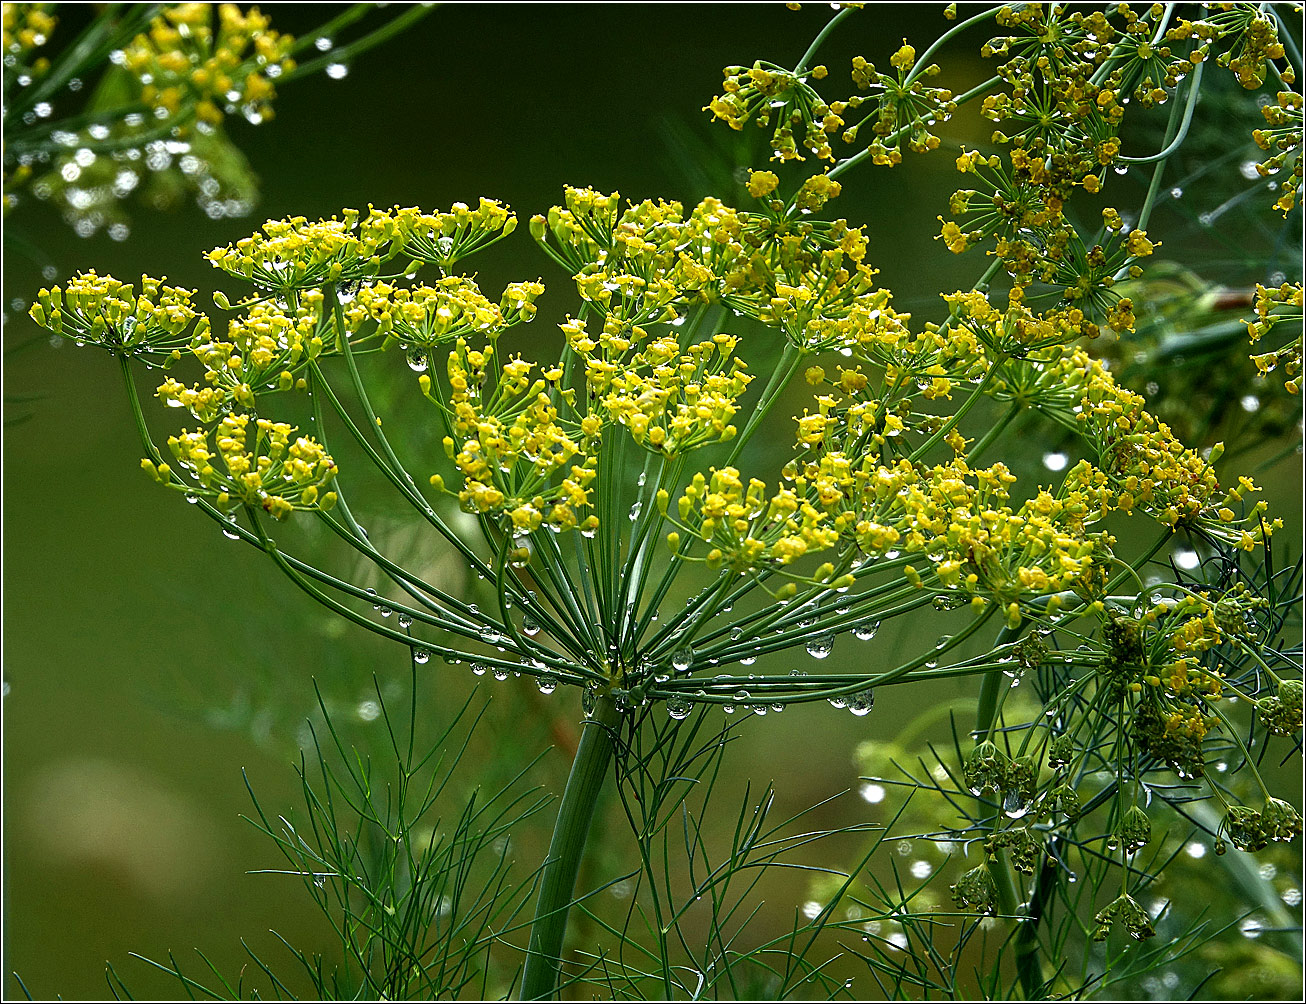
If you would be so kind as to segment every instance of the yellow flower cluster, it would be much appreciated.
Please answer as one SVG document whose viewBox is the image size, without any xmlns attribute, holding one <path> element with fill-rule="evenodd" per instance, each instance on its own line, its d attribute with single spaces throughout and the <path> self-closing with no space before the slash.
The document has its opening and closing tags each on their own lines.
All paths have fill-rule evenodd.
<svg viewBox="0 0 1306 1004">
<path fill-rule="evenodd" d="M 51 13 L 55 4 L 5 3 L 3 7 L 3 51 L 6 57 L 14 57 L 17 61 L 29 52 L 46 44 L 58 20 Z M 47 66 L 49 61 L 43 61 L 43 67 L 33 66 L 34 76 Z"/>
<path fill-rule="evenodd" d="M 359 287 L 356 301 L 379 325 L 378 330 L 415 349 L 424 350 L 473 333 L 493 340 L 510 327 L 533 319 L 536 311 L 535 302 L 545 289 L 541 282 L 521 282 L 509 284 L 498 305 L 486 298 L 472 278 L 454 275 L 441 278 L 432 285 L 400 286 L 387 282 L 366 283 Z"/>
<path fill-rule="evenodd" d="M 1260 374 L 1267 375 L 1282 365 L 1285 378 L 1285 387 L 1292 395 L 1300 391 L 1299 380 L 1302 368 L 1303 283 L 1285 283 L 1274 289 L 1257 284 L 1255 298 L 1257 320 L 1248 322 L 1249 339 L 1255 345 L 1279 324 L 1286 324 L 1291 332 L 1295 332 L 1288 342 L 1273 351 L 1251 356 Z"/>
<path fill-rule="evenodd" d="M 1017 148 L 1009 152 L 1010 170 L 999 156 L 984 157 L 976 151 L 963 152 L 956 161 L 959 172 L 975 177 L 985 188 L 956 191 L 950 201 L 950 211 L 955 218 L 967 220 L 968 230 L 955 220 L 943 221 L 939 238 L 956 255 L 992 240 L 995 253 L 1016 285 L 1017 297 L 1035 280 L 1057 287 L 1065 303 L 1076 305 L 1087 317 L 1090 328 L 1099 319 L 1118 332 L 1133 329 L 1132 305 L 1113 291 L 1117 276 L 1124 274 L 1136 277 L 1142 273 L 1136 262 L 1153 254 L 1157 246 L 1142 229 L 1126 233 L 1120 212 L 1108 207 L 1102 213 L 1107 235 L 1103 242 L 1088 245 L 1061 212 L 1071 186 L 1047 167 L 1050 161 Z M 1090 174 L 1079 181 L 1096 191 L 1098 178 Z"/>
<path fill-rule="evenodd" d="M 857 566 L 869 558 L 917 554 L 926 555 L 926 574 L 909 565 L 904 573 L 913 585 L 938 591 L 964 590 L 978 606 L 996 599 L 1013 625 L 1019 623 L 1023 601 L 1099 581 L 1095 563 L 1109 554 L 1110 538 L 1084 531 L 1106 511 L 1105 478 L 1085 463 L 1070 474 L 1058 495 L 1043 491 L 1014 512 L 1008 504 L 1014 478 L 1003 464 L 972 470 L 961 457 L 933 467 L 901 460 L 891 466 L 830 451 L 786 468 L 787 485 L 768 497 L 766 483 L 753 478 L 745 485 L 736 468 L 728 467 L 695 476 L 678 501 L 679 529 L 705 541 L 709 566 L 726 565 L 742 573 L 787 566 L 796 561 L 840 546 Z M 834 562 L 817 568 L 816 581 L 834 582 Z M 659 501 L 665 510 L 670 498 L 664 492 Z"/>
<path fill-rule="evenodd" d="M 725 565 L 741 573 L 789 565 L 800 558 L 829 549 L 839 541 L 840 533 L 828 515 L 804 500 L 794 490 L 782 489 L 768 499 L 765 483 L 752 478 L 746 486 L 733 466 L 695 474 L 678 501 L 681 529 L 705 541 L 710 549 L 705 558 L 710 568 Z M 662 490 L 656 500 L 665 514 L 670 496 Z M 674 533 L 669 537 L 670 544 L 679 545 L 681 535 Z M 851 579 L 840 583 L 840 589 L 851 585 Z"/>
<path fill-rule="evenodd" d="M 164 285 L 162 280 L 142 275 L 140 296 L 136 296 L 132 284 L 124 284 L 110 276 L 101 277 L 94 270 L 75 274 L 64 286 L 41 290 L 28 313 L 37 324 L 78 344 L 90 343 L 99 345 L 114 353 L 136 357 L 152 365 L 167 365 L 180 357 L 180 349 L 208 335 L 209 319 L 195 310 L 191 300 L 196 291 Z"/>
<path fill-rule="evenodd" d="M 672 335 L 651 338 L 638 327 L 632 336 L 643 344 L 624 337 L 610 315 L 598 340 L 590 337 L 584 321 L 570 319 L 561 326 L 568 344 L 584 363 L 590 410 L 581 422 L 583 429 L 596 432 L 603 420 L 615 421 L 627 428 L 638 444 L 667 457 L 676 457 L 712 442 L 731 440 L 737 431 L 731 423 L 740 398 L 751 380 L 742 361 L 733 355 L 739 338 L 722 333 L 683 349 Z"/>
<path fill-rule="evenodd" d="M 741 230 L 741 215 L 712 198 L 703 201 L 686 217 L 681 203 L 646 200 L 622 210 L 619 193 L 605 195 L 590 189 L 567 188 L 563 206 L 554 206 L 547 216 L 532 219 L 532 233 L 548 254 L 573 273 L 581 297 L 595 310 L 627 327 L 676 320 L 688 303 L 713 298 L 730 282 L 742 252 L 739 237 Z"/>
<path fill-rule="evenodd" d="M 337 471 L 334 461 L 313 438 L 295 436 L 296 429 L 288 424 L 239 414 L 228 414 L 217 424 L 211 445 L 208 431 L 183 432 L 167 441 L 179 467 L 195 482 L 179 478 L 179 484 L 171 482 L 173 472 L 169 465 L 142 460 L 143 469 L 162 484 L 175 484 L 193 495 L 211 496 L 220 509 L 229 509 L 240 503 L 259 507 L 280 521 L 297 509 L 329 509 L 336 501 L 336 493 L 327 490 Z"/>
<path fill-rule="evenodd" d="M 447 213 L 427 214 L 416 208 L 370 209 L 365 217 L 356 209 L 345 209 L 340 216 L 310 223 L 304 216 L 266 222 L 261 232 L 206 254 L 212 264 L 231 275 L 251 281 L 260 288 L 285 294 L 334 282 L 348 283 L 378 275 L 383 264 L 405 251 L 413 261 L 407 272 L 427 262 L 446 268 L 460 258 L 511 233 L 517 219 L 498 202 L 482 199 L 476 211 L 459 202 Z"/>
<path fill-rule="evenodd" d="M 375 226 L 359 229 L 359 210 L 345 209 L 341 218 L 311 222 L 303 217 L 266 221 L 261 232 L 226 246 L 213 249 L 205 255 L 213 265 L 233 276 L 246 279 L 261 289 L 289 292 L 320 286 L 328 282 L 356 280 L 377 273 L 382 263 L 396 253 L 390 234 Z"/>
<path fill-rule="evenodd" d="M 1253 130 L 1252 137 L 1260 149 L 1271 155 L 1256 166 L 1261 177 L 1268 177 L 1280 173 L 1285 166 L 1289 167 L 1288 175 L 1279 184 L 1280 196 L 1274 206 L 1286 215 L 1296 204 L 1298 190 L 1303 182 L 1303 106 L 1306 102 L 1302 95 L 1291 91 L 1279 91 L 1274 102 L 1265 104 L 1261 109 L 1267 127 Z"/>
<path fill-rule="evenodd" d="M 540 379 L 530 380 L 533 364 L 516 358 L 495 369 L 495 348 L 472 349 L 460 338 L 448 359 L 450 394 L 447 404 L 439 402 L 429 374 L 418 378 L 424 394 L 447 413 L 451 435 L 444 438 L 445 451 L 465 479 L 457 497 L 465 511 L 506 515 L 514 532 L 532 532 L 547 524 L 553 530 L 580 528 L 591 532 L 598 519 L 582 514 L 589 504 L 589 485 L 596 475 L 593 459 L 584 455 L 574 431 L 563 428 L 549 391 L 563 378 L 559 367 L 547 368 Z M 431 482 L 441 488 L 444 482 L 437 474 Z M 561 472 L 564 476 L 556 486 L 551 479 Z"/>
<path fill-rule="evenodd" d="M 199 421 L 212 422 L 233 406 L 254 410 L 256 393 L 266 390 L 304 389 L 303 371 L 310 361 L 335 350 L 335 341 L 330 318 L 322 316 L 324 297 L 318 289 L 301 292 L 298 306 L 292 309 L 268 300 L 254 302 L 245 313 L 229 322 L 226 339 L 212 338 L 197 339 L 191 346 L 191 353 L 205 368 L 203 382 L 189 387 L 170 377 L 157 389 L 157 396 L 169 406 L 187 408 Z M 356 331 L 367 315 L 358 305 L 349 305 L 344 312 L 347 330 Z"/>
<path fill-rule="evenodd" d="M 849 113 L 869 103 L 870 109 L 862 119 L 843 130 L 842 138 L 847 143 L 855 143 L 862 132 L 868 129 L 872 135 L 868 146 L 873 164 L 891 166 L 901 163 L 903 145 L 914 152 L 921 153 L 939 148 L 940 140 L 930 129 L 948 120 L 956 110 L 953 93 L 949 89 L 926 86 L 925 79 L 939 74 L 940 69 L 935 63 L 916 70 L 916 50 L 904 40 L 903 45 L 889 58 L 892 73 L 881 73 L 861 55 L 852 59 L 852 80 L 857 87 L 871 93 L 853 95 L 846 101 L 836 101 L 831 104 L 832 113 L 839 116 L 839 123 L 850 117 Z"/>
<path fill-rule="evenodd" d="M 165 118 L 177 115 L 183 108 L 193 104 L 199 122 L 215 124 L 222 120 L 224 112 L 240 107 L 248 119 L 258 121 L 272 117 L 271 102 L 275 95 L 272 79 L 295 67 L 289 55 L 294 39 L 269 29 L 269 20 L 255 8 L 243 13 L 235 4 L 220 4 L 214 29 L 212 4 L 190 3 L 165 6 L 148 28 L 123 48 L 123 65 L 142 83 L 142 100 Z"/>
<path fill-rule="evenodd" d="M 1061 407 L 1051 408 L 1065 420 L 1072 421 L 1096 453 L 1101 470 L 1107 475 L 1113 495 L 1110 507 L 1128 513 L 1137 508 L 1170 527 L 1197 527 L 1250 551 L 1262 537 L 1282 525 L 1280 519 L 1265 525 L 1260 518 L 1267 505 L 1259 501 L 1240 519 L 1231 507 L 1259 489 L 1248 478 L 1239 478 L 1239 486 L 1225 490 L 1220 485 L 1212 465 L 1223 448 L 1214 449 L 1209 461 L 1176 440 L 1168 426 L 1146 412 L 1144 398 L 1117 384 L 1104 365 L 1077 347 L 1056 363 L 1045 368 L 1038 382 L 1057 389 Z M 1068 416 L 1064 404 L 1073 400 Z"/>
<path fill-rule="evenodd" d="M 771 145 L 777 158 L 785 161 L 804 160 L 799 145 L 821 159 L 834 160 L 829 138 L 844 122 L 808 83 L 806 77 L 760 61 L 750 67 L 733 66 L 725 68 L 722 94 L 714 97 L 704 110 L 712 112 L 714 119 L 725 121 L 733 130 L 741 130 L 751 121 L 764 128 L 775 122 Z M 825 75 L 824 67 L 817 67 L 810 74 L 817 80 Z"/>
<path fill-rule="evenodd" d="M 425 213 L 415 208 L 396 208 L 387 215 L 395 230 L 395 236 L 407 254 L 418 262 L 438 265 L 443 270 L 449 269 L 461 259 L 509 235 L 515 230 L 517 219 L 504 205 L 496 200 L 481 198 L 475 210 L 463 203 L 455 203 L 448 212 Z M 373 217 L 379 221 L 379 215 L 373 209 Z"/>
</svg>

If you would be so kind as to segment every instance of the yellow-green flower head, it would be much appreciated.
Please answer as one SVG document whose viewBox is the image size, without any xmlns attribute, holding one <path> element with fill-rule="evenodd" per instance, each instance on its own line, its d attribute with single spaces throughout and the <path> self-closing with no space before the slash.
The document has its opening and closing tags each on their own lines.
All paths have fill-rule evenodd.
<svg viewBox="0 0 1306 1004">
<path fill-rule="evenodd" d="M 674 321 L 681 314 L 683 304 L 716 298 L 740 255 L 738 214 L 714 199 L 703 200 L 687 218 L 679 202 L 648 201 L 630 205 L 621 212 L 619 195 L 572 188 L 566 190 L 564 206 L 551 208 L 548 217 L 538 219 L 532 227 L 545 251 L 574 275 L 580 295 L 601 314 L 614 316 L 629 325 Z"/>
<path fill-rule="evenodd" d="M 764 129 L 775 122 L 771 143 L 776 160 L 803 160 L 799 144 L 821 159 L 834 160 L 834 155 L 828 137 L 842 125 L 842 120 L 808 83 L 807 79 L 775 65 L 758 61 L 750 68 L 735 66 L 725 68 L 722 93 L 711 100 L 704 110 L 712 112 L 713 119 L 725 121 L 732 129 L 741 130 L 752 121 Z M 818 80 L 826 75 L 823 67 L 811 74 Z"/>
<path fill-rule="evenodd" d="M 55 5 L 42 3 L 31 4 L 23 3 L 5 3 L 3 7 L 3 50 L 6 56 L 21 58 L 29 52 L 46 44 L 57 22 L 52 13 Z"/>
<path fill-rule="evenodd" d="M 42 289 L 28 313 L 39 326 L 79 344 L 94 343 L 115 354 L 135 358 L 153 366 L 167 366 L 179 358 L 183 348 L 208 336 L 210 321 L 192 305 L 193 290 L 163 285 L 163 280 L 142 276 L 139 297 L 132 285 L 89 271 L 76 274 L 62 288 Z"/>
<path fill-rule="evenodd" d="M 1182 525 L 1198 527 L 1248 551 L 1282 523 L 1260 519 L 1266 504 L 1258 501 L 1240 518 L 1232 508 L 1260 490 L 1250 479 L 1240 477 L 1237 487 L 1222 488 L 1209 461 L 1179 442 L 1168 427 L 1146 411 L 1142 397 L 1118 385 L 1104 365 L 1077 347 L 1040 373 L 1038 384 L 1051 389 L 1052 409 L 1076 424 L 1098 457 L 1098 465 L 1111 489 L 1109 508 L 1128 513 L 1136 509 L 1175 529 Z"/>
<path fill-rule="evenodd" d="M 668 336 L 651 340 L 619 366 L 587 358 L 587 376 L 591 376 L 591 398 L 597 398 L 607 418 L 626 427 L 637 443 L 672 458 L 707 444 L 732 438 L 736 431 L 731 421 L 737 409 L 736 403 L 752 378 L 745 371 L 745 364 L 734 356 L 738 338 L 720 333 L 710 340 L 692 344 L 683 353 L 676 338 Z"/>
<path fill-rule="evenodd" d="M 529 322 L 535 315 L 535 302 L 545 289 L 539 281 L 511 283 L 497 304 L 485 297 L 474 280 L 463 276 L 447 276 L 430 285 L 404 287 L 385 282 L 361 285 L 356 302 L 379 324 L 379 330 L 415 348 L 427 349 L 471 334 L 493 339 L 518 323 Z"/>
<path fill-rule="evenodd" d="M 331 282 L 351 283 L 378 274 L 383 263 L 399 252 L 400 245 L 380 222 L 375 211 L 369 216 L 368 226 L 359 228 L 359 210 L 345 209 L 339 218 L 309 222 L 303 216 L 264 223 L 262 231 L 230 245 L 212 250 L 206 256 L 214 266 L 233 276 L 252 282 L 257 288 L 284 294 L 319 287 Z"/>
<path fill-rule="evenodd" d="M 433 395 L 430 378 L 420 378 L 424 393 L 447 413 L 452 436 L 444 438 L 445 451 L 465 480 L 457 495 L 465 511 L 504 516 L 515 532 L 533 532 L 546 524 L 556 530 L 598 525 L 582 511 L 589 506 L 589 484 L 597 474 L 592 458 L 585 456 L 573 430 L 563 426 L 547 389 L 561 378 L 561 371 L 551 367 L 540 379 L 529 378 L 534 365 L 519 358 L 503 363 L 493 380 L 495 348 L 473 349 L 461 338 L 448 358 L 449 399 L 443 403 Z"/>
<path fill-rule="evenodd" d="M 1266 375 L 1282 367 L 1286 390 L 1292 395 L 1300 391 L 1300 377 L 1302 369 L 1303 283 L 1285 283 L 1276 288 L 1257 285 L 1255 299 L 1256 320 L 1247 322 L 1249 338 L 1252 344 L 1257 344 L 1279 325 L 1286 327 L 1289 333 L 1289 340 L 1275 350 L 1250 356 L 1261 375 Z"/>
<path fill-rule="evenodd" d="M 212 497 L 219 508 L 230 509 L 239 504 L 261 508 L 279 520 L 297 509 L 329 508 L 336 500 L 335 492 L 327 491 L 337 472 L 335 463 L 315 439 L 295 436 L 296 430 L 291 425 L 241 414 L 227 414 L 211 433 L 201 430 L 186 432 L 168 439 L 168 445 L 185 476 L 176 486 L 191 494 Z"/>
<path fill-rule="evenodd" d="M 273 80 L 296 65 L 289 55 L 295 39 L 270 29 L 268 19 L 254 7 L 243 13 L 235 4 L 219 5 L 215 30 L 212 4 L 191 3 L 168 6 L 151 23 L 148 31 L 137 36 L 123 48 L 122 65 L 141 82 L 141 99 L 163 117 L 177 116 L 184 108 L 193 108 L 198 121 L 212 125 L 221 121 L 224 113 L 240 109 L 245 118 L 256 123 L 272 117 Z"/>
<path fill-rule="evenodd" d="M 189 351 L 205 368 L 203 382 L 187 387 L 171 377 L 158 388 L 157 396 L 170 407 L 184 407 L 201 421 L 211 422 L 231 408 L 254 409 L 257 394 L 305 387 L 304 373 L 310 361 L 330 352 L 323 339 L 331 334 L 329 323 L 322 323 L 322 292 L 314 290 L 303 293 L 295 310 L 269 300 L 255 301 L 244 314 L 229 321 L 226 339 L 205 337 L 194 341 Z M 353 334 L 368 319 L 365 310 L 352 303 L 343 310 L 347 330 Z"/>
<path fill-rule="evenodd" d="M 454 203 L 449 212 L 425 213 L 415 208 L 395 208 L 388 213 L 376 213 L 364 223 L 363 229 L 366 234 L 373 219 L 379 232 L 394 238 L 416 262 L 435 264 L 443 270 L 449 269 L 461 259 L 511 234 L 517 225 L 517 218 L 507 207 L 495 200 L 481 198 L 475 210 L 463 203 Z"/>
</svg>

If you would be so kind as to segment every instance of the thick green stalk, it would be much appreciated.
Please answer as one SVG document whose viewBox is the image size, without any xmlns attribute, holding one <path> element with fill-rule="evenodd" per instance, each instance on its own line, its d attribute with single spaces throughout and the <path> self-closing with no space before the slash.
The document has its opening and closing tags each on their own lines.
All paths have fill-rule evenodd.
<svg viewBox="0 0 1306 1004">
<path fill-rule="evenodd" d="M 1034 999 L 1040 994 L 1044 981 L 1037 953 L 1036 919 L 1017 919 L 1016 946 L 1015 951 L 1018 976 L 1027 999 Z M 983 677 L 979 693 L 976 727 L 976 743 L 991 739 L 1001 699 L 1010 687 L 1002 669 L 993 669 Z M 1014 876 L 1005 851 L 1000 851 L 987 863 L 997 893 L 999 910 L 1007 917 L 1018 917 L 1020 904 Z M 1015 628 L 1005 627 L 996 635 L 994 650 L 1018 640 L 1023 625 Z M 996 828 L 997 816 L 985 818 L 984 828 L 990 833 Z"/>
<path fill-rule="evenodd" d="M 552 999 L 555 994 L 568 915 L 573 899 L 578 872 L 600 792 L 603 786 L 613 751 L 612 733 L 620 717 L 612 697 L 606 694 L 598 697 L 592 712 L 586 721 L 562 798 L 540 884 L 540 893 L 530 934 L 528 954 L 522 979 L 521 997 L 527 1000 Z"/>
</svg>

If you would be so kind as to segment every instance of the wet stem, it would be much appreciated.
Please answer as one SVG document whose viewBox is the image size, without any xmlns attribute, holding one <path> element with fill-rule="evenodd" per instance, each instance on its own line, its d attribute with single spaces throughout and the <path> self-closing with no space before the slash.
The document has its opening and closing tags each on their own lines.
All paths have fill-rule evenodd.
<svg viewBox="0 0 1306 1004">
<path fill-rule="evenodd" d="M 572 904 L 578 872 L 598 801 L 613 753 L 613 738 L 619 717 L 613 698 L 608 693 L 598 696 L 593 710 L 586 721 L 559 808 L 547 857 L 541 873 L 539 897 L 530 932 L 528 953 L 522 978 L 521 997 L 527 1000 L 550 1000 L 556 992 L 569 910 Z"/>
<path fill-rule="evenodd" d="M 1015 951 L 1018 976 L 1026 999 L 1041 998 L 1044 981 L 1041 962 L 1038 956 L 1037 918 L 1022 915 L 1016 879 L 1005 850 L 999 849 L 993 857 L 987 858 L 987 867 L 994 882 L 1001 914 L 1015 921 Z M 997 723 L 998 714 L 1003 698 L 1010 688 L 1002 669 L 996 667 L 982 677 L 979 691 L 975 735 L 976 744 L 989 740 Z M 1023 629 L 1023 624 L 1015 628 L 1003 627 L 996 637 L 993 650 L 998 650 L 1017 641 Z M 981 831 L 987 836 L 998 828 L 998 812 L 988 815 L 988 806 L 983 806 L 984 819 Z"/>
</svg>

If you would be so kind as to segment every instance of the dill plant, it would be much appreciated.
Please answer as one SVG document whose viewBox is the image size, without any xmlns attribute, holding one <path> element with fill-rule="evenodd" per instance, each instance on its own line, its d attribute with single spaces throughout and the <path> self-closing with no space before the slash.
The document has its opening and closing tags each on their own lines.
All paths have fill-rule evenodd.
<svg viewBox="0 0 1306 1004">
<path fill-rule="evenodd" d="M 1207 74 L 1230 71 L 1246 91 L 1278 81 L 1253 140 L 1267 155 L 1257 171 L 1275 179 L 1265 214 L 1300 214 L 1300 57 L 1275 5 L 985 7 L 947 29 L 920 56 L 905 40 L 883 70 L 854 57 L 850 98 L 826 101 L 819 47 L 875 12 L 840 9 L 795 66 L 730 66 L 707 110 L 736 130 L 759 124 L 769 133 L 775 164 L 748 172 L 748 209 L 708 198 L 693 206 L 572 187 L 527 229 L 580 296 L 555 358 L 526 359 L 499 351 L 501 335 L 534 319 L 544 281 L 525 279 L 487 296 L 466 261 L 517 230 L 516 214 L 492 198 L 437 211 L 398 207 L 275 221 L 207 258 L 240 292 L 213 294 L 221 322 L 198 309 L 195 292 L 144 276 L 138 287 L 89 271 L 39 295 L 31 316 L 50 331 L 117 356 L 144 448 L 143 471 L 274 562 L 293 584 L 348 621 L 408 648 L 416 673 L 463 665 L 478 675 L 533 677 L 541 692 L 578 689 L 586 719 L 546 856 L 529 881 L 478 915 L 468 952 L 522 951 L 506 993 L 540 1000 L 571 986 L 614 996 L 852 996 L 840 966 L 857 959 L 890 997 L 1088 995 L 1201 943 L 1198 927 L 1151 948 L 1159 921 L 1138 898 L 1168 867 L 1169 844 L 1153 833 L 1162 803 L 1211 836 L 1215 853 L 1255 851 L 1300 837 L 1302 818 L 1263 766 L 1272 746 L 1300 755 L 1301 655 L 1284 642 L 1300 591 L 1299 566 L 1276 567 L 1272 534 L 1283 526 L 1251 477 L 1221 468 L 1222 446 L 1185 445 L 1094 351 L 1099 337 L 1127 343 L 1146 308 L 1148 263 L 1171 243 L 1147 228 L 1169 161 L 1187 140 Z M 974 722 L 932 766 L 904 772 L 929 840 L 975 849 L 976 863 L 953 882 L 951 911 L 865 868 L 908 812 L 877 829 L 856 866 L 828 877 L 817 909 L 782 938 L 744 945 L 749 877 L 826 833 L 770 827 L 768 797 L 741 807 L 732 845 L 720 858 L 701 832 L 726 741 L 742 721 L 817 700 L 866 716 L 878 688 L 960 678 L 975 680 Z M 829 212 L 859 168 L 894 166 L 941 147 L 946 123 L 969 104 L 997 126 L 990 152 L 963 149 L 955 160 L 963 182 L 940 217 L 942 249 L 977 259 L 973 285 L 942 293 L 944 321 L 918 323 L 876 284 L 865 230 Z M 477 605 L 379 549 L 360 523 L 337 441 L 372 463 L 384 485 L 492 587 L 493 605 Z M 597 802 L 615 786 L 640 862 L 626 919 L 610 923 L 575 888 Z M 1299 392 L 1301 275 L 1257 287 L 1245 321 L 1259 369 Z M 948 612 L 960 630 L 906 652 L 876 649 L 858 671 L 775 673 L 760 658 L 797 649 L 820 661 L 844 635 L 868 642 L 893 617 L 925 625 Z M 428 407 L 443 450 L 404 457 L 368 379 L 394 359 Z M 1080 456 L 1052 485 L 1026 485 L 994 458 L 1017 421 L 1074 439 Z M 798 380 L 812 396 L 794 422 L 793 457 L 776 472 L 749 472 L 744 451 Z M 994 76 L 960 95 L 939 85 L 934 53 L 964 30 L 983 27 Z M 313 520 L 389 582 L 384 593 L 293 549 L 295 520 Z M 140 372 L 198 365 L 201 378 L 162 377 L 154 396 L 195 423 L 157 439 L 140 393 Z M 1175 541 L 1212 557 L 1199 573 L 1144 581 Z M 612 940 L 565 964 L 567 922 L 579 912 Z M 467 968 L 451 980 L 366 984 L 390 993 L 467 994 Z M 1133 170 L 1151 177 L 1141 205 L 1112 204 L 1113 176 Z M 1128 153 L 1123 127 L 1149 115 L 1163 134 L 1154 152 Z M 326 858 L 263 821 L 307 877 Z M 813 947 L 855 932 L 871 947 L 816 961 Z M 778 349 L 775 367 L 754 384 L 754 342 Z M 1153 526 L 1150 547 L 1123 545 L 1121 527 Z M 712 904 L 706 934 L 685 919 L 704 896 Z M 347 854 L 328 875 L 352 883 Z M 722 730 L 708 720 L 713 708 L 735 715 Z M 535 898 L 533 920 L 523 920 L 522 887 Z M 426 953 L 403 959 L 424 977 Z"/>
</svg>

